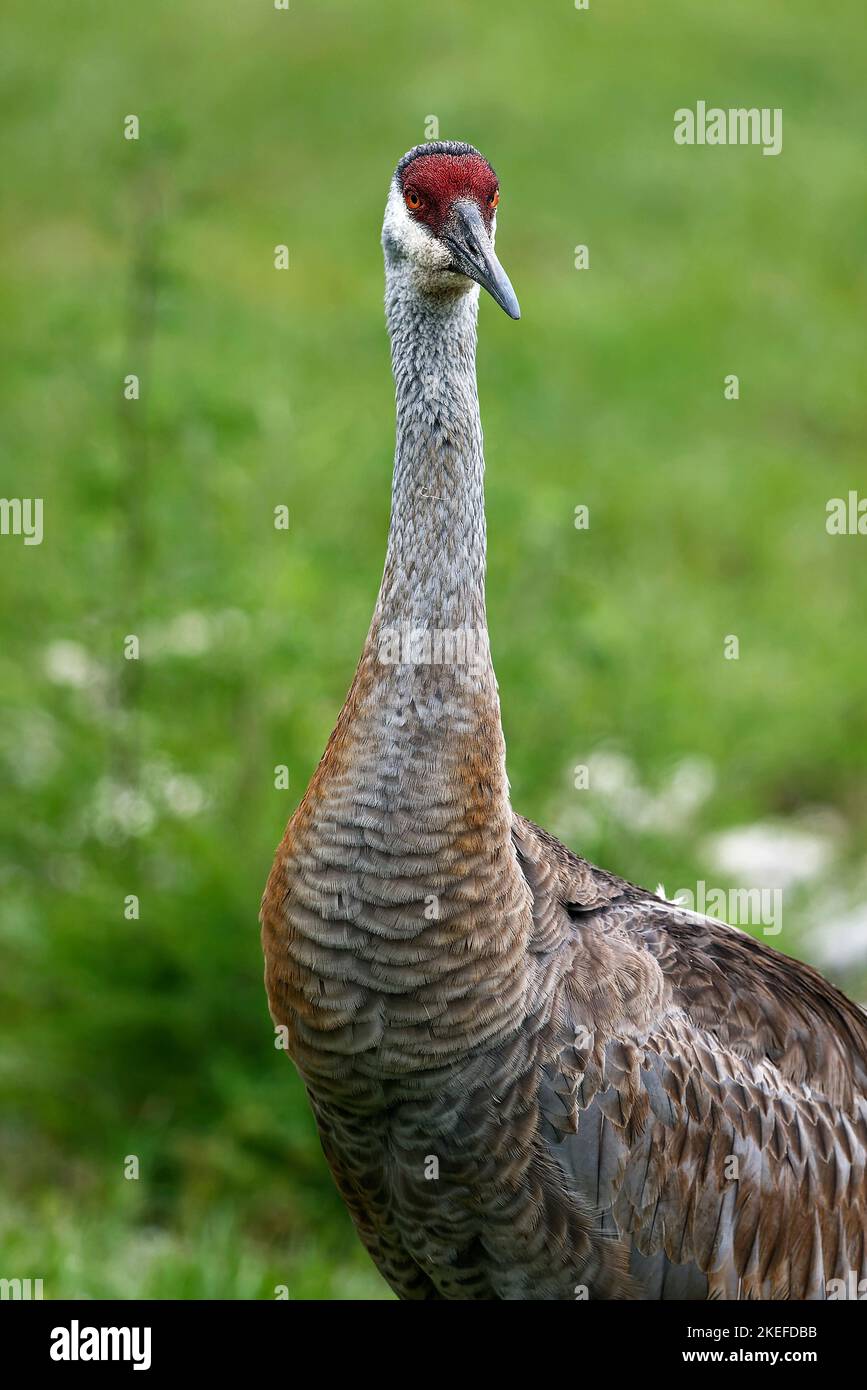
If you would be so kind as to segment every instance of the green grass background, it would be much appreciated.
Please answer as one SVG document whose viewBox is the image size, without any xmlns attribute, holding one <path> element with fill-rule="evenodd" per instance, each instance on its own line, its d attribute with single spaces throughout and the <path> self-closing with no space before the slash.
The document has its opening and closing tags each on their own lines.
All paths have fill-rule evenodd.
<svg viewBox="0 0 867 1390">
<path fill-rule="evenodd" d="M 388 517 L 393 398 L 382 312 L 381 215 L 392 167 L 436 115 L 441 137 L 470 140 L 491 157 L 503 184 L 498 248 L 523 304 L 520 325 L 482 303 L 479 372 L 488 464 L 489 616 L 517 808 L 566 834 L 578 800 L 571 769 L 614 747 L 653 792 L 684 757 L 705 759 L 715 787 L 687 823 L 637 829 L 601 809 L 576 849 L 651 887 L 712 879 L 701 845 L 713 830 L 830 806 L 845 827 L 835 873 L 859 873 L 867 825 L 867 539 L 826 535 L 825 501 L 865 484 L 865 32 L 859 3 L 824 8 L 806 0 L 572 4 L 442 0 L 434 6 L 294 0 L 285 14 L 266 0 L 43 5 L 7 0 L 2 21 L 2 495 L 45 498 L 45 543 L 0 539 L 3 833 L 0 957 L 0 1276 L 43 1277 L 46 1297 L 274 1297 L 387 1297 L 332 1190 L 299 1081 L 274 1044 L 262 987 L 256 910 L 275 844 L 317 761 L 352 675 L 379 581 Z M 672 112 L 701 98 L 714 105 L 783 107 L 784 153 L 675 147 Z M 774 943 L 809 956 L 806 908 Z M 123 377 L 141 374 L 141 401 L 123 402 Z M 122 660 L 127 633 L 141 637 L 141 661 Z M 723 376 L 740 375 L 740 401 L 723 400 Z M 722 660 L 727 633 L 740 636 L 741 660 Z M 140 141 L 121 138 L 126 114 L 140 116 Z M 590 245 L 590 271 L 573 269 L 575 244 Z M 275 244 L 290 246 L 290 271 L 273 269 Z M 590 531 L 573 528 L 576 504 L 591 507 Z M 274 790 L 274 765 L 288 765 L 290 790 Z M 123 918 L 129 893 L 140 895 L 140 921 Z M 279 503 L 291 510 L 288 533 L 271 524 Z M 140 1180 L 123 1179 L 128 1154 L 140 1158 Z"/>
</svg>

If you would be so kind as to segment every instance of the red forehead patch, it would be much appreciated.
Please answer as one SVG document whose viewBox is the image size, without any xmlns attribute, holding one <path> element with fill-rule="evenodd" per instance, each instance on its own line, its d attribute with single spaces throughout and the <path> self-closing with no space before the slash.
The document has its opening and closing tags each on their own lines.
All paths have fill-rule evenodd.
<svg viewBox="0 0 867 1390">
<path fill-rule="evenodd" d="M 420 155 L 409 163 L 401 175 L 402 187 L 410 212 L 437 232 L 441 229 L 454 202 L 461 197 L 475 199 L 488 221 L 494 212 L 490 202 L 498 190 L 498 181 L 488 162 L 478 154 L 455 155 L 434 153 L 429 155 Z M 411 200 L 414 194 L 419 199 L 416 206 Z"/>
</svg>

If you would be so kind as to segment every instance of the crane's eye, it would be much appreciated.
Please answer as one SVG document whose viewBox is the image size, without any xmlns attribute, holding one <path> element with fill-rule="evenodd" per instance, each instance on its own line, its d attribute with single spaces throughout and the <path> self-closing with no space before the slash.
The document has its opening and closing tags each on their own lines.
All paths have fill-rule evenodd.
<svg viewBox="0 0 867 1390">
<path fill-rule="evenodd" d="M 420 205 L 420 195 L 414 190 L 408 190 L 405 195 L 405 201 L 407 206 L 411 209 L 416 210 Z"/>
<path fill-rule="evenodd" d="M 498 206 L 500 195 L 498 188 L 491 196 L 489 200 L 489 205 L 493 210 Z"/>
</svg>

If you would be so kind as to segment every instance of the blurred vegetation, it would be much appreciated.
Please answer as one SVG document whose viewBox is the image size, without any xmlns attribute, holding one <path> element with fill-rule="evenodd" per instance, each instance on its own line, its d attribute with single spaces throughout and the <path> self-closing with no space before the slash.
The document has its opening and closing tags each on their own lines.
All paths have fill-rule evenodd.
<svg viewBox="0 0 867 1390">
<path fill-rule="evenodd" d="M 436 114 L 442 138 L 469 139 L 490 156 L 503 182 L 498 248 L 523 304 L 519 326 L 483 302 L 479 369 L 488 462 L 489 610 L 516 805 L 591 857 L 648 886 L 715 881 L 706 838 L 728 826 L 833 813 L 833 884 L 861 883 L 867 814 L 866 540 L 825 534 L 825 501 L 865 485 L 864 28 L 854 0 L 827 11 L 805 0 L 651 5 L 440 1 L 437 7 L 292 0 L 290 10 L 195 0 L 41 7 L 6 0 L 0 37 L 3 70 L 2 494 L 45 498 L 45 543 L 0 540 L 3 818 L 0 1067 L 0 1274 L 44 1278 L 46 1296 L 269 1297 L 283 1283 L 294 1297 L 387 1297 L 331 1187 L 299 1080 L 274 1043 L 263 994 L 256 910 L 275 844 L 318 759 L 351 677 L 379 582 L 388 517 L 393 399 L 382 314 L 381 215 L 392 166 Z M 664 804 L 673 770 L 692 759 L 708 776 L 688 815 L 641 822 L 573 787 L 573 768 L 603 749 Z M 675 147 L 672 113 L 696 102 L 784 108 L 784 153 Z M 826 900 L 814 883 L 774 944 L 810 956 L 809 925 Z M 126 374 L 141 375 L 141 400 L 122 399 Z M 723 400 L 723 377 L 740 375 L 740 401 Z M 590 271 L 573 269 L 575 244 L 590 245 Z M 740 636 L 740 661 L 721 658 L 727 633 Z M 290 271 L 274 270 L 274 245 L 290 246 Z M 141 660 L 122 659 L 126 635 L 139 635 Z M 140 116 L 141 139 L 121 138 L 128 113 Z M 590 506 L 591 530 L 574 529 L 576 504 Z M 275 765 L 289 766 L 290 791 L 274 789 Z M 141 1161 L 139 1182 L 122 1178 L 128 1154 Z M 140 896 L 140 920 L 124 918 L 127 895 Z M 278 504 L 290 508 L 288 532 L 272 525 Z"/>
</svg>

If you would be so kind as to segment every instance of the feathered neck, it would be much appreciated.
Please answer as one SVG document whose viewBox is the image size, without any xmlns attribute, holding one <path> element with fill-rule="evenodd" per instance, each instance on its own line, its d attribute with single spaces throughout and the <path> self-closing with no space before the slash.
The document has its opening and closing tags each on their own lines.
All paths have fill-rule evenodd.
<svg viewBox="0 0 867 1390">
<path fill-rule="evenodd" d="M 386 629 L 428 633 L 433 646 L 438 634 L 465 633 L 476 648 L 487 643 L 485 600 L 485 570 L 484 457 L 476 378 L 478 288 L 434 296 L 420 292 L 402 265 L 386 265 L 386 310 L 396 394 L 396 435 L 391 518 L 385 567 L 371 633 L 381 639 Z"/>
</svg>

